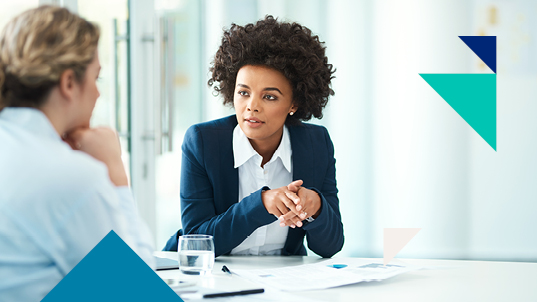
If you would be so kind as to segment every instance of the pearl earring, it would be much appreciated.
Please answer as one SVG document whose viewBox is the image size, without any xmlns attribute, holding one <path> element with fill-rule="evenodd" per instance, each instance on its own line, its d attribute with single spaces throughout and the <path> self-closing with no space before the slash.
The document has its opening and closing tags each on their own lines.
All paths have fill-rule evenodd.
<svg viewBox="0 0 537 302">
<path fill-rule="evenodd" d="M 292 116 L 294 113 L 295 112 L 292 112 L 288 113 Z"/>
</svg>

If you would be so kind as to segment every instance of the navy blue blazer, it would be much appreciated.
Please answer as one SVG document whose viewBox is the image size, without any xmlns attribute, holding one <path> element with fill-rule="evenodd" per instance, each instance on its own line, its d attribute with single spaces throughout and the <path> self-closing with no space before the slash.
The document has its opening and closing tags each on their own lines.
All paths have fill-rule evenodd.
<svg viewBox="0 0 537 302">
<path fill-rule="evenodd" d="M 187 130 L 182 147 L 182 162 L 180 196 L 181 201 L 183 233 L 188 234 L 213 234 L 216 256 L 227 254 L 246 239 L 253 231 L 276 220 L 275 216 L 268 213 L 262 202 L 261 193 L 262 188 L 238 202 L 239 190 L 238 168 L 234 168 L 234 160 L 232 143 L 233 131 L 237 124 L 236 116 L 232 115 L 225 118 L 194 125 Z M 321 213 L 312 223 L 305 222 L 301 228 L 289 228 L 287 240 L 282 251 L 282 255 L 307 255 L 302 241 L 306 235 L 309 249 L 323 257 L 331 257 L 343 247 L 344 238 L 336 186 L 334 148 L 328 133 L 325 127 L 302 123 L 294 126 L 288 126 L 292 151 L 293 180 L 303 179 L 303 186 L 316 191 L 321 196 Z M 168 241 L 165 250 L 175 250 L 181 230 Z"/>
</svg>

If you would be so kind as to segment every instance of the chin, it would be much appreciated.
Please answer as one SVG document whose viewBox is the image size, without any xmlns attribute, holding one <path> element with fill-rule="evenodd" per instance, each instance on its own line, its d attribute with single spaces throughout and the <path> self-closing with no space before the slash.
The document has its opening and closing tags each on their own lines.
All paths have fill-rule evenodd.
<svg viewBox="0 0 537 302">
<path fill-rule="evenodd" d="M 261 138 L 262 136 L 260 132 L 251 129 L 247 129 L 241 128 L 246 137 L 251 140 L 256 140 Z"/>
<path fill-rule="evenodd" d="M 255 132 L 254 132 L 249 129 L 243 129 L 247 127 L 241 127 L 241 129 L 246 136 L 246 137 L 251 138 L 256 137 Z"/>
</svg>

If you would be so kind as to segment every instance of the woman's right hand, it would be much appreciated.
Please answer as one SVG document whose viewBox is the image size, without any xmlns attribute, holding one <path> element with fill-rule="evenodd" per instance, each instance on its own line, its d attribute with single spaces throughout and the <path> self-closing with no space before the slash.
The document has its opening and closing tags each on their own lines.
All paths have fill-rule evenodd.
<svg viewBox="0 0 537 302">
<path fill-rule="evenodd" d="M 128 179 L 121 158 L 121 149 L 117 134 L 113 129 L 102 127 L 97 128 L 78 128 L 64 135 L 63 138 L 74 150 L 79 150 L 86 153 L 105 164 L 108 169 L 111 181 L 117 186 L 128 186 Z"/>
<path fill-rule="evenodd" d="M 291 215 L 292 217 L 281 222 L 279 226 L 289 226 L 293 228 L 302 226 L 302 219 L 298 216 L 302 213 L 297 210 L 295 204 L 287 195 L 292 192 L 288 188 L 288 186 L 284 186 L 276 189 L 264 191 L 262 194 L 262 200 L 265 207 L 269 213 L 274 215 L 279 218 L 287 213 L 291 212 L 296 215 Z M 302 185 L 302 180 L 297 180 L 289 184 L 298 187 Z"/>
</svg>

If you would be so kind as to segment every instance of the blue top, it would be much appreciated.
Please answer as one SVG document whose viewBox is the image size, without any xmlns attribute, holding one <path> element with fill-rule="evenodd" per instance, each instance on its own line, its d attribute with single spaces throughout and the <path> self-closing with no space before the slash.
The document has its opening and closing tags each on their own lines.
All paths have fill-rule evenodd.
<svg viewBox="0 0 537 302">
<path fill-rule="evenodd" d="M 72 150 L 60 137 L 44 114 L 37 109 L 25 108 L 5 108 L 0 113 L 0 294 L 1 301 L 39 301 L 104 237 L 113 229 L 148 265 L 153 266 L 152 245 L 149 233 L 137 214 L 132 195 L 128 187 L 115 187 L 110 180 L 106 166 L 83 152 Z"/>
<path fill-rule="evenodd" d="M 181 178 L 181 202 L 183 231 L 187 234 L 213 234 L 216 256 L 227 254 L 255 230 L 259 227 L 270 223 L 276 220 L 275 216 L 268 213 L 262 202 L 260 189 L 238 202 L 239 188 L 238 169 L 234 168 L 234 160 L 232 142 L 233 130 L 237 124 L 236 115 L 192 126 L 186 132 L 182 147 L 183 152 Z M 303 186 L 316 191 L 321 196 L 321 213 L 312 223 L 305 222 L 302 228 L 289 228 L 287 240 L 282 251 L 282 255 L 307 255 L 302 241 L 306 235 L 309 248 L 322 257 L 330 257 L 342 249 L 344 240 L 335 175 L 335 161 L 333 144 L 326 129 L 321 126 L 301 123 L 295 126 L 288 126 L 290 136 L 292 152 L 293 180 L 304 180 Z M 166 247 L 177 247 L 177 236 L 172 236 Z"/>
</svg>

